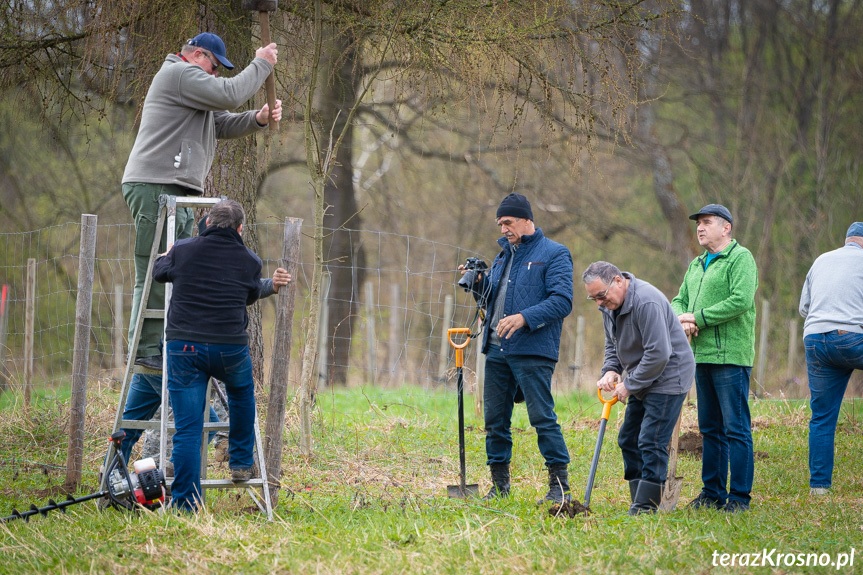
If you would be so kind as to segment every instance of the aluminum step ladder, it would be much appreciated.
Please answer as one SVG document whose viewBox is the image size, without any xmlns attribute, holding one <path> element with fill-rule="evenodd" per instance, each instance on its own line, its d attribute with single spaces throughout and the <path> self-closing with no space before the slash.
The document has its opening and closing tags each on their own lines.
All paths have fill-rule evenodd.
<svg viewBox="0 0 863 575">
<path fill-rule="evenodd" d="M 216 198 L 162 195 L 159 199 L 159 212 L 145 280 L 139 312 L 129 350 L 119 401 L 112 432 L 122 429 L 160 429 L 159 451 L 160 455 L 159 466 L 164 473 L 166 469 L 167 433 L 176 431 L 173 421 L 169 421 L 167 415 L 167 354 L 163 354 L 163 368 L 161 372 L 142 367 L 134 364 L 145 318 L 164 319 L 167 315 L 172 293 L 172 283 L 166 283 L 164 309 L 146 308 L 151 288 L 154 263 L 159 254 L 159 247 L 163 229 L 167 226 L 167 247 L 173 246 L 176 235 L 176 215 L 178 207 L 209 208 L 226 198 Z M 228 431 L 229 422 L 209 422 L 209 410 L 213 389 L 212 377 L 207 388 L 202 438 L 200 483 L 202 489 L 245 489 L 260 510 L 272 521 L 272 508 L 257 409 L 254 420 L 254 447 L 253 451 L 261 477 L 235 483 L 230 479 L 207 479 L 208 435 L 214 431 Z M 163 400 L 160 409 L 160 421 L 128 420 L 122 418 L 133 374 L 157 375 L 161 377 Z M 114 454 L 113 443 L 109 448 L 103 466 L 104 471 Z M 99 489 L 104 489 L 107 479 L 102 472 Z M 256 487 L 262 490 L 261 499 L 255 494 Z M 166 478 L 166 485 L 171 486 L 174 478 Z M 163 342 L 165 341 L 163 326 Z"/>
</svg>

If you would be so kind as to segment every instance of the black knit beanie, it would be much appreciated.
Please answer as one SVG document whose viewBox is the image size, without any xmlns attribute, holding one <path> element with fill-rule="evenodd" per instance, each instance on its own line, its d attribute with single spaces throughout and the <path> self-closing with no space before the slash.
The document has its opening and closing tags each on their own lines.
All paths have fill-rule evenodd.
<svg viewBox="0 0 863 575">
<path fill-rule="evenodd" d="M 533 221 L 533 215 L 530 203 L 525 196 L 515 193 L 511 193 L 502 200 L 498 208 L 496 218 L 500 218 L 506 216 L 522 218 Z"/>
</svg>

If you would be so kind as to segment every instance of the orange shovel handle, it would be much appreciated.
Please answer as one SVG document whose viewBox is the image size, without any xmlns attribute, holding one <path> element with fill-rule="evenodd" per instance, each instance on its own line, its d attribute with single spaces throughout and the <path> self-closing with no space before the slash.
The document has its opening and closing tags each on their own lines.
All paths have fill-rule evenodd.
<svg viewBox="0 0 863 575">
<path fill-rule="evenodd" d="M 614 404 L 618 402 L 618 398 L 614 396 L 611 400 L 607 400 L 603 398 L 601 389 L 598 389 L 598 396 L 600 400 L 604 405 L 601 417 L 601 419 L 608 420 L 610 415 L 611 408 Z"/>
<path fill-rule="evenodd" d="M 457 351 L 455 353 L 456 367 L 463 367 L 463 350 L 469 343 L 471 338 L 470 335 L 470 328 L 449 328 L 447 331 L 447 338 L 451 346 Z M 464 342 L 460 344 L 453 343 L 452 336 L 455 334 L 466 334 L 467 336 Z"/>
</svg>

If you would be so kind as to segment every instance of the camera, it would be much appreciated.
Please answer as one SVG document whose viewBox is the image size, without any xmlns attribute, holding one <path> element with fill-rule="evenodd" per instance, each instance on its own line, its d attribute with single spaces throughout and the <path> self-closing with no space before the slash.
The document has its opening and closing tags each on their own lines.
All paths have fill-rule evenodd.
<svg viewBox="0 0 863 575">
<path fill-rule="evenodd" d="M 465 291 L 471 291 L 473 284 L 477 281 L 478 274 L 488 269 L 488 264 L 479 258 L 469 257 L 464 264 L 464 268 L 466 271 L 458 282 L 459 286 L 463 287 Z"/>
</svg>

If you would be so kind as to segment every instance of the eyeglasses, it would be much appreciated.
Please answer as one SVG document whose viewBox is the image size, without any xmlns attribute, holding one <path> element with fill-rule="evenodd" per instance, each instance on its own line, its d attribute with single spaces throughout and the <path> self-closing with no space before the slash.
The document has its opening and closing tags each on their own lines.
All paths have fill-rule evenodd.
<svg viewBox="0 0 863 575">
<path fill-rule="evenodd" d="M 212 65 L 212 69 L 214 72 L 218 69 L 219 65 L 217 61 L 215 61 L 212 57 L 202 50 L 201 53 L 210 61 Z"/>
<path fill-rule="evenodd" d="M 608 284 L 605 290 L 595 295 L 591 296 L 587 296 L 587 299 L 591 301 L 605 301 L 608 297 L 608 293 L 613 286 L 615 280 L 613 279 L 610 284 Z"/>
</svg>

